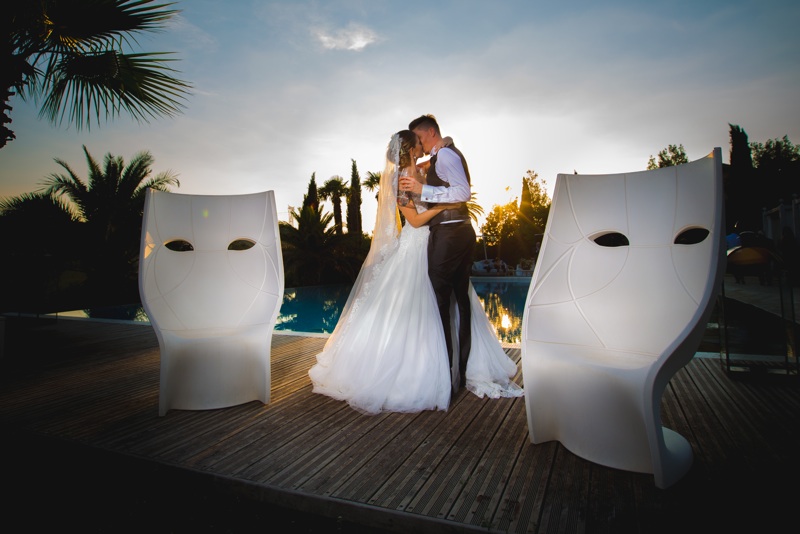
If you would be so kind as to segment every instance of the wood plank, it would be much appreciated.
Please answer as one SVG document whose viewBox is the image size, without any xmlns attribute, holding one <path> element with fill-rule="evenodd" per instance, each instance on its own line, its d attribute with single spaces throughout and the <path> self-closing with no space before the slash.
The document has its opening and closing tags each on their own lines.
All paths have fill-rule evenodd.
<svg viewBox="0 0 800 534">
<path fill-rule="evenodd" d="M 498 509 L 503 505 L 501 499 L 514 470 L 520 448 L 528 443 L 527 421 L 523 397 L 511 401 L 511 406 L 505 420 L 501 422 L 496 433 L 484 453 L 458 500 L 454 503 L 448 518 L 460 522 L 490 528 L 496 528 L 495 517 L 499 521 Z"/>
<path fill-rule="evenodd" d="M 448 411 L 425 412 L 420 414 L 419 421 L 429 430 L 423 441 L 409 444 L 412 453 L 396 472 L 383 482 L 370 500 L 370 504 L 375 504 L 384 508 L 413 512 L 413 505 L 409 507 L 436 468 L 450 452 L 453 439 L 461 434 L 475 416 L 467 410 L 458 409 L 460 404 L 466 400 L 463 389 L 458 395 Z"/>
<path fill-rule="evenodd" d="M 381 426 L 391 427 L 386 432 L 392 438 L 381 445 L 369 460 L 359 471 L 351 476 L 340 486 L 330 492 L 333 497 L 373 504 L 377 501 L 383 482 L 396 475 L 413 454 L 415 445 L 424 442 L 434 430 L 436 426 L 443 416 L 440 412 L 433 412 L 432 417 L 430 413 L 416 414 L 404 414 L 399 418 L 386 419 L 386 424 Z"/>
<path fill-rule="evenodd" d="M 492 524 L 497 526 L 498 531 L 522 533 L 527 532 L 538 532 L 550 479 L 555 462 L 556 453 L 561 446 L 556 441 L 535 445 L 528 440 L 521 445 L 515 464 L 515 468 L 500 499 L 501 504 L 492 520 Z"/>
<path fill-rule="evenodd" d="M 714 377 L 709 368 L 702 364 L 693 367 L 692 375 L 697 389 L 717 416 L 720 423 L 726 430 L 726 436 L 738 435 L 735 443 L 727 444 L 727 447 L 735 447 L 743 460 L 748 461 L 754 459 L 749 451 L 759 450 L 756 454 L 760 455 L 771 449 L 770 443 L 764 439 L 758 430 L 759 421 L 748 414 L 749 410 L 743 410 L 732 398 L 733 390 L 721 387 L 721 383 Z"/>
<path fill-rule="evenodd" d="M 361 436 L 350 436 L 353 440 L 341 448 L 337 457 L 323 466 L 304 482 L 297 486 L 300 490 L 327 496 L 343 497 L 338 490 L 352 481 L 361 481 L 361 488 L 366 484 L 374 489 L 375 477 L 364 477 L 365 471 L 374 475 L 370 464 L 377 463 L 384 466 L 382 453 L 396 442 L 397 436 L 411 426 L 416 426 L 417 414 L 400 414 L 386 414 L 379 419 L 376 424 Z"/>
<path fill-rule="evenodd" d="M 562 446 L 560 446 L 555 457 L 551 479 L 545 496 L 538 530 L 546 532 L 582 532 L 586 530 L 586 518 L 588 503 L 590 472 L 590 464 L 572 453 Z"/>
<path fill-rule="evenodd" d="M 514 399 L 479 399 L 473 395 L 461 392 L 466 398 L 459 405 L 457 409 L 464 410 L 474 415 L 458 434 L 453 434 L 448 453 L 436 466 L 428 480 L 420 489 L 416 497 L 410 501 L 407 509 L 435 517 L 452 519 L 451 509 L 478 465 L 482 456 L 496 434 L 500 425 L 506 418 L 509 410 L 513 405 Z"/>
<path fill-rule="evenodd" d="M 194 484 L 203 479 L 230 492 L 326 514 L 353 516 L 395 531 L 422 530 L 433 532 L 673 532 L 699 527 L 712 530 L 746 528 L 770 532 L 792 517 L 794 494 L 780 491 L 778 481 L 800 475 L 798 464 L 800 391 L 796 380 L 727 373 L 716 359 L 695 359 L 677 373 L 665 390 L 662 405 L 662 422 L 688 438 L 696 455 L 693 467 L 684 479 L 668 490 L 657 490 L 650 475 L 614 470 L 585 461 L 556 443 L 530 444 L 523 399 L 487 400 L 461 392 L 447 412 L 362 416 L 343 403 L 312 392 L 307 372 L 324 344 L 325 338 L 273 335 L 271 404 L 254 402 L 222 410 L 169 412 L 164 418 L 157 415 L 159 359 L 157 341 L 150 327 L 58 321 L 11 334 L 0 370 L 0 423 L 9 435 L 36 434 L 108 451 L 107 458 L 129 455 L 153 465 L 170 465 Z M 42 348 L 51 351 L 43 357 L 26 360 L 25 355 Z M 517 347 L 506 347 L 507 354 L 518 361 L 522 354 Z"/>
<path fill-rule="evenodd" d="M 590 474 L 588 506 L 586 513 L 586 531 L 598 533 L 627 532 L 642 532 L 637 515 L 637 485 L 643 482 L 652 483 L 652 477 L 645 475 L 639 475 L 619 470 L 592 465 Z"/>
<path fill-rule="evenodd" d="M 675 396 L 679 400 L 682 412 L 693 429 L 698 429 L 692 436 L 683 435 L 690 440 L 695 458 L 701 460 L 693 462 L 692 470 L 698 469 L 705 470 L 710 469 L 713 465 L 712 458 L 730 458 L 731 452 L 723 443 L 725 439 L 725 429 L 715 415 L 709 411 L 708 405 L 704 398 L 696 394 L 695 384 L 685 367 L 675 374 L 669 383 L 670 387 L 674 388 Z M 708 477 L 712 473 L 704 473 L 704 477 Z M 699 429 L 703 429 L 702 433 Z"/>
</svg>

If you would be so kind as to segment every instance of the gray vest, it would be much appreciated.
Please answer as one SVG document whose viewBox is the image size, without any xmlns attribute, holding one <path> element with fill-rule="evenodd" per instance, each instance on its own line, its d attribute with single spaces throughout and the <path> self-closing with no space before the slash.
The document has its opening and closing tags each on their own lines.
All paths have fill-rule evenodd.
<svg viewBox="0 0 800 534">
<path fill-rule="evenodd" d="M 447 209 L 440 212 L 429 221 L 429 226 L 434 226 L 443 222 L 451 220 L 469 220 L 469 213 L 465 203 L 461 203 L 460 207 L 456 209 Z M 441 179 L 436 172 L 436 164 L 437 156 L 435 155 L 430 158 L 430 165 L 426 177 L 426 184 L 434 186 L 441 186 L 450 187 L 449 183 Z M 471 180 L 466 160 L 461 152 L 453 145 L 446 147 L 456 152 L 460 158 L 468 181 L 471 185 Z"/>
</svg>

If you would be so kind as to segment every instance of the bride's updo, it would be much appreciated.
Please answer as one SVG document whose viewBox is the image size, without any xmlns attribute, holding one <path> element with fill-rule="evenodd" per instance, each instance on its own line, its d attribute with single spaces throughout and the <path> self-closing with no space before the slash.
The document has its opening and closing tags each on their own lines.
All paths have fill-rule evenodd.
<svg viewBox="0 0 800 534">
<path fill-rule="evenodd" d="M 398 164 L 401 169 L 415 164 L 411 154 L 417 143 L 417 137 L 415 133 L 410 130 L 402 130 L 397 133 L 397 135 L 400 141 L 399 160 Z M 391 162 L 394 158 L 394 156 L 390 147 L 387 157 Z"/>
</svg>

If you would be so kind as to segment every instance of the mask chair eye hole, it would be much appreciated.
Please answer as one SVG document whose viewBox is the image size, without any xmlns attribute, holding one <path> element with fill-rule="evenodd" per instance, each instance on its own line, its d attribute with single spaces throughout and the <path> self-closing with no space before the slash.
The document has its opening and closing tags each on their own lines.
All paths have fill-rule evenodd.
<svg viewBox="0 0 800 534">
<path fill-rule="evenodd" d="M 616 247 L 629 246 L 630 244 L 628 239 L 625 235 L 618 232 L 606 232 L 593 236 L 591 239 L 597 244 L 604 247 Z"/>
<path fill-rule="evenodd" d="M 192 244 L 185 240 L 181 239 L 176 239 L 168 242 L 163 245 L 170 250 L 178 252 L 185 252 L 194 250 Z"/>
<path fill-rule="evenodd" d="M 709 230 L 702 228 L 690 228 L 683 231 L 676 236 L 674 242 L 675 244 L 688 245 L 697 244 L 705 240 L 709 234 Z"/>
<path fill-rule="evenodd" d="M 235 251 L 240 251 L 247 250 L 256 245 L 255 241 L 248 239 L 237 239 L 229 243 L 228 250 Z"/>
</svg>

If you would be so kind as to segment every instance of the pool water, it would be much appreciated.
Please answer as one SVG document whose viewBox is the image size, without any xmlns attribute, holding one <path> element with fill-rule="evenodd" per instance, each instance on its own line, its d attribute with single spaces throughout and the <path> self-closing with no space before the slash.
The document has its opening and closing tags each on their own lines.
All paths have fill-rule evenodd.
<svg viewBox="0 0 800 534">
<path fill-rule="evenodd" d="M 300 332 L 331 333 L 335 327 L 342 309 L 349 295 L 351 285 L 332 285 L 292 288 L 286 289 L 280 313 L 275 329 Z M 501 342 L 516 343 L 520 342 L 523 311 L 531 278 L 502 277 L 492 278 L 473 278 L 472 283 Z"/>
<path fill-rule="evenodd" d="M 351 285 L 327 285 L 325 286 L 311 286 L 285 289 L 284 297 L 274 330 L 322 334 L 328 334 L 333 331 L 350 291 Z M 501 342 L 512 343 L 519 343 L 521 336 L 522 317 L 530 281 L 530 277 L 481 277 L 472 279 L 472 283 Z M 149 321 L 141 305 L 131 305 L 59 313 L 60 316 L 144 322 Z"/>
</svg>

